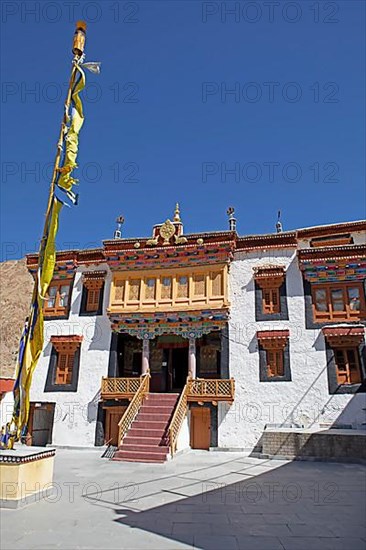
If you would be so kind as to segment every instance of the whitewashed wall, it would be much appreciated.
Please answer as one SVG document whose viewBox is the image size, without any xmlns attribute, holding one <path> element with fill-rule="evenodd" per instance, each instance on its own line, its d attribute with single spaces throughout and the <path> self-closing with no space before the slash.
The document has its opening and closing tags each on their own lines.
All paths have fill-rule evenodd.
<svg viewBox="0 0 366 550">
<path fill-rule="evenodd" d="M 187 416 L 184 418 L 182 426 L 178 436 L 177 445 L 177 452 L 179 452 L 190 448 L 190 412 L 188 412 Z"/>
<path fill-rule="evenodd" d="M 296 257 L 296 250 L 280 249 L 275 251 L 261 252 L 237 252 L 231 265 L 229 278 L 231 309 L 229 326 L 230 376 L 235 378 L 236 388 L 235 401 L 231 407 L 223 403 L 219 405 L 218 432 L 218 446 L 252 450 L 260 438 L 266 424 L 284 424 L 297 423 L 307 427 L 336 422 L 343 424 L 350 424 L 358 428 L 365 428 L 365 394 L 330 395 L 328 389 L 325 342 L 320 329 L 310 330 L 305 329 L 305 309 L 302 277 Z M 289 321 L 255 322 L 255 290 L 252 267 L 273 263 L 286 266 L 286 278 Z M 290 361 L 292 382 L 259 382 L 259 356 L 256 335 L 257 330 L 274 330 L 277 329 L 289 329 Z"/>
<path fill-rule="evenodd" d="M 107 376 L 111 333 L 110 321 L 105 313 L 108 303 L 111 280 L 111 274 L 107 265 L 80 267 L 76 271 L 71 300 L 70 314 L 68 320 L 59 320 L 45 321 L 45 346 L 34 374 L 31 390 L 31 402 L 47 402 L 56 404 L 52 441 L 54 445 L 79 446 L 94 446 L 98 400 L 100 395 L 101 377 Z M 49 339 L 54 335 L 82 335 L 79 375 L 77 392 L 44 392 L 52 347 Z M 82 272 L 94 270 L 108 271 L 104 289 L 103 315 L 91 316 L 79 316 L 82 288 Z"/>
</svg>

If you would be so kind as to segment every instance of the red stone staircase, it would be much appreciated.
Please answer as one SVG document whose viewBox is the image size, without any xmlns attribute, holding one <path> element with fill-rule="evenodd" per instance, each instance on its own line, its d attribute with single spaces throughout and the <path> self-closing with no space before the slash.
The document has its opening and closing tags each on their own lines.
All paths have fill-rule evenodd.
<svg viewBox="0 0 366 550">
<path fill-rule="evenodd" d="M 167 438 L 167 429 L 178 399 L 180 394 L 173 394 L 149 393 L 146 397 L 137 415 L 130 428 L 114 456 L 113 460 L 137 462 L 162 463 L 166 461 L 169 450 Z"/>
</svg>

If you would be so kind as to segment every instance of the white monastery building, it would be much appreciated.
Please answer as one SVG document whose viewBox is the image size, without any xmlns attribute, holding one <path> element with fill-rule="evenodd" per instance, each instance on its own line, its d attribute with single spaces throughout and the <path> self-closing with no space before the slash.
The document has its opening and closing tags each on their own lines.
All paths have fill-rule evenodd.
<svg viewBox="0 0 366 550">
<path fill-rule="evenodd" d="M 366 429 L 366 354 L 365 339 L 366 222 L 360 221 L 306 228 L 263 235 L 238 236 L 233 209 L 229 209 L 229 230 L 185 235 L 177 204 L 172 220 L 154 226 L 151 236 L 143 238 L 121 238 L 120 225 L 113 239 L 105 241 L 99 249 L 58 251 L 55 273 L 45 305 L 45 346 L 34 376 L 31 391 L 31 413 L 28 429 L 33 445 L 88 446 L 110 445 L 115 459 L 124 460 L 163 462 L 169 454 L 191 448 L 260 451 L 263 434 L 270 428 L 319 429 L 326 427 Z M 34 274 L 37 268 L 37 255 L 27 255 L 27 268 Z"/>
</svg>

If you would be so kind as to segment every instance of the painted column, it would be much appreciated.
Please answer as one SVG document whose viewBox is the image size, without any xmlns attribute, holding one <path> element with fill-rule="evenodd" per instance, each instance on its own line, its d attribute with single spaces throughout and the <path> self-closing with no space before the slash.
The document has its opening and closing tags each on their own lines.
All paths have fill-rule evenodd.
<svg viewBox="0 0 366 550">
<path fill-rule="evenodd" d="M 149 359 L 150 343 L 149 339 L 144 338 L 142 342 L 142 367 L 141 371 L 142 375 L 146 374 L 148 372 L 149 366 Z"/>
<path fill-rule="evenodd" d="M 196 341 L 195 337 L 189 337 L 189 343 L 188 364 L 188 373 L 190 374 L 192 378 L 196 378 Z"/>
</svg>

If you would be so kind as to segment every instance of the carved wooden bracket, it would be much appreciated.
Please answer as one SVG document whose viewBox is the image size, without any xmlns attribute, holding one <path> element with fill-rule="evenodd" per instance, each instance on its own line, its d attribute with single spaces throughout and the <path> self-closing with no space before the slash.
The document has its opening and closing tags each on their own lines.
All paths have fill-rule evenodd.
<svg viewBox="0 0 366 550">
<path fill-rule="evenodd" d="M 106 271 L 98 271 L 94 272 L 87 272 L 83 273 L 83 283 L 85 287 L 89 290 L 100 290 L 105 280 L 106 275 Z"/>
<path fill-rule="evenodd" d="M 284 281 L 285 277 L 285 266 L 269 265 L 267 266 L 262 266 L 253 268 L 254 272 L 254 277 L 257 283 L 262 289 L 269 288 L 279 288 Z"/>
<path fill-rule="evenodd" d="M 265 350 L 271 350 L 275 349 L 277 350 L 285 348 L 288 342 L 289 336 L 289 330 L 276 330 L 272 331 L 257 331 L 257 338 L 261 345 Z"/>
<path fill-rule="evenodd" d="M 359 345 L 363 342 L 364 338 L 364 334 L 365 330 L 363 326 L 358 327 L 323 327 L 322 331 L 324 335 L 326 340 L 331 347 L 355 347 Z"/>
<path fill-rule="evenodd" d="M 58 353 L 75 353 L 77 349 L 80 345 L 83 339 L 83 336 L 75 335 L 69 336 L 51 336 L 50 340 L 52 344 Z"/>
</svg>

